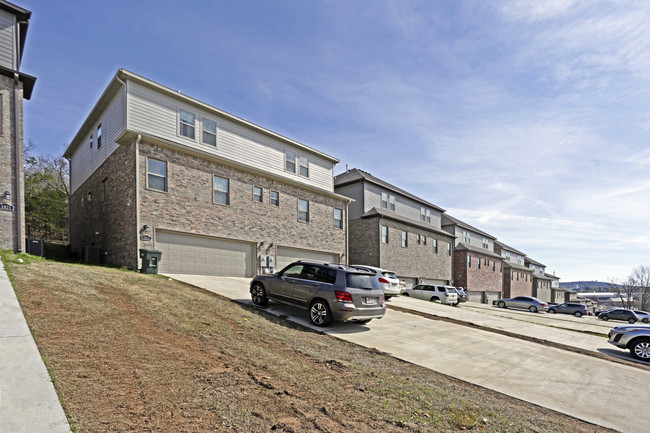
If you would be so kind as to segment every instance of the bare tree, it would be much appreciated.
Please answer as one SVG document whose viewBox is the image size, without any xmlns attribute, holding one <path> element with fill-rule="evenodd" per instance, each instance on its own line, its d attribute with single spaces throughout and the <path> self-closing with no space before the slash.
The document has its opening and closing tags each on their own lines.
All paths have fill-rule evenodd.
<svg viewBox="0 0 650 433">
<path fill-rule="evenodd" d="M 620 280 L 613 278 L 608 279 L 608 284 L 612 292 L 616 292 L 620 299 L 623 308 L 631 309 L 634 304 L 634 301 L 638 294 L 639 290 L 633 275 L 631 275 L 622 280 Z"/>
<path fill-rule="evenodd" d="M 647 311 L 647 309 L 650 304 L 650 266 L 639 266 L 634 268 L 632 272 L 632 276 L 638 288 L 639 296 L 639 300 L 638 304 L 641 310 Z"/>
</svg>

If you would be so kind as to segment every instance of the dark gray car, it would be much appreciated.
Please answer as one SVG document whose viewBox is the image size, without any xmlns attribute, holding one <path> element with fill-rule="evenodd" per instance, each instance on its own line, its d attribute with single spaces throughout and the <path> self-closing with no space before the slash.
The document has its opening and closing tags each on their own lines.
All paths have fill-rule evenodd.
<svg viewBox="0 0 650 433">
<path fill-rule="evenodd" d="M 366 323 L 375 318 L 382 318 L 386 309 L 384 294 L 374 273 L 363 271 L 359 269 L 342 265 L 308 261 L 299 261 L 290 264 L 282 270 L 274 274 L 256 276 L 251 282 L 250 290 L 252 301 L 257 305 L 263 306 L 272 300 L 295 306 L 309 311 L 311 322 L 318 326 L 328 326 L 332 320 L 351 321 Z"/>
<path fill-rule="evenodd" d="M 597 317 L 602 320 L 607 321 L 611 319 L 614 320 L 621 320 L 626 321 L 631 324 L 633 324 L 639 320 L 638 316 L 632 310 L 626 309 L 614 309 L 609 311 L 603 312 Z"/>
<path fill-rule="evenodd" d="M 548 308 L 548 313 L 554 314 L 555 313 L 571 314 L 576 317 L 580 317 L 588 314 L 588 309 L 585 304 L 573 303 L 561 303 L 563 304 L 551 305 Z"/>
</svg>

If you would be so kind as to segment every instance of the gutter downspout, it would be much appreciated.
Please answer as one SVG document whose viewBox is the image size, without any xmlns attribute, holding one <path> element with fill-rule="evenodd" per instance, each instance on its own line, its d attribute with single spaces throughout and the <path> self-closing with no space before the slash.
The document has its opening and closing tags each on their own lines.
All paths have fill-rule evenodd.
<svg viewBox="0 0 650 433">
<path fill-rule="evenodd" d="M 16 252 L 22 252 L 23 238 L 23 216 L 22 207 L 24 202 L 23 191 L 21 187 L 21 180 L 24 180 L 24 170 L 22 178 L 19 174 L 24 166 L 22 159 L 23 152 L 19 151 L 22 149 L 22 128 L 19 129 L 20 116 L 18 110 L 18 100 L 20 92 L 20 82 L 18 73 L 21 59 L 20 42 L 20 24 L 29 22 L 27 21 L 16 21 L 16 39 L 15 44 L 16 54 L 14 76 L 14 98 L 13 102 L 14 118 L 14 135 L 15 161 L 15 197 L 16 205 L 15 210 L 16 232 Z M 19 131 L 21 136 L 19 141 Z"/>
<path fill-rule="evenodd" d="M 137 269 L 140 269 L 141 265 L 140 259 L 139 252 L 141 246 L 140 233 L 140 208 L 139 204 L 140 202 L 139 191 L 140 187 L 139 176 L 139 146 L 141 139 L 141 135 L 138 133 L 135 143 L 135 200 L 134 207 L 135 205 L 136 227 L 136 237 Z"/>
<path fill-rule="evenodd" d="M 377 267 L 381 269 L 381 256 L 382 258 L 381 249 L 382 234 L 381 225 L 381 221 L 383 217 L 384 216 L 380 214 L 378 220 L 378 232 L 377 230 L 378 236 L 378 244 L 377 255 L 378 255 L 377 262 Z"/>
</svg>

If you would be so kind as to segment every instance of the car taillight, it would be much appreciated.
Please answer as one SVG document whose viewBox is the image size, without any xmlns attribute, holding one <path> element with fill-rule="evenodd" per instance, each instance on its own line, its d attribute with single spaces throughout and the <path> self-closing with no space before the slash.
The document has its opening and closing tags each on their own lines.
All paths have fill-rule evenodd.
<svg viewBox="0 0 650 433">
<path fill-rule="evenodd" d="M 544 307 L 547 307 L 547 304 L 546 303 L 542 303 L 543 308 Z"/>
<path fill-rule="evenodd" d="M 341 302 L 346 302 L 353 303 L 352 297 L 351 293 L 347 292 L 339 291 L 335 291 L 335 295 L 337 300 Z"/>
<path fill-rule="evenodd" d="M 380 278 L 378 279 L 380 283 L 384 283 L 388 284 L 390 282 L 386 279 L 384 278 Z"/>
</svg>

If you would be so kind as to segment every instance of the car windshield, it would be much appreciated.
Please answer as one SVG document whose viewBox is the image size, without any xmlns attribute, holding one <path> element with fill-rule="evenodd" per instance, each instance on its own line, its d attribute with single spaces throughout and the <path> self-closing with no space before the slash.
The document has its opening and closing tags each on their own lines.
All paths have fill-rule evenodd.
<svg viewBox="0 0 650 433">
<path fill-rule="evenodd" d="M 355 288 L 370 289 L 375 288 L 375 284 L 376 280 L 372 275 L 367 274 L 347 273 L 346 276 L 346 286 L 350 288 Z"/>
</svg>

